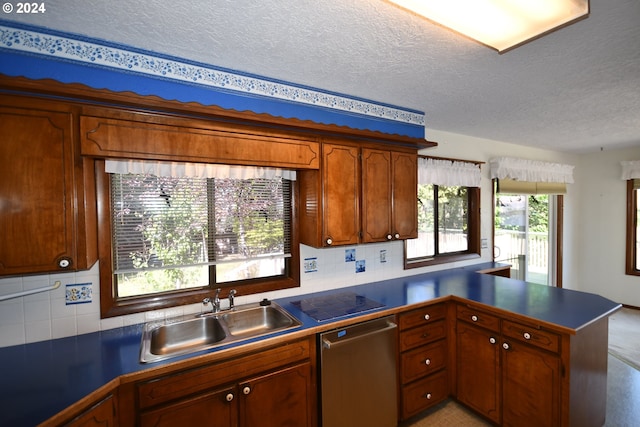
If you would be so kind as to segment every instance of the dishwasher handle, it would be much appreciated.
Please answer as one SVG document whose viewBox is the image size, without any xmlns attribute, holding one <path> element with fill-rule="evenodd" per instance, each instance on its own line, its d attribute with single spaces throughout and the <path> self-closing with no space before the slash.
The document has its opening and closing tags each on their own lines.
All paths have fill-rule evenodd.
<svg viewBox="0 0 640 427">
<path fill-rule="evenodd" d="M 383 328 L 377 329 L 372 330 L 361 334 L 356 335 L 350 338 L 344 339 L 337 341 L 332 341 L 326 337 L 322 339 L 323 344 L 323 348 L 328 349 L 337 347 L 341 345 L 373 335 L 381 333 L 397 328 L 397 324 L 391 321 L 387 321 L 387 326 Z"/>
</svg>

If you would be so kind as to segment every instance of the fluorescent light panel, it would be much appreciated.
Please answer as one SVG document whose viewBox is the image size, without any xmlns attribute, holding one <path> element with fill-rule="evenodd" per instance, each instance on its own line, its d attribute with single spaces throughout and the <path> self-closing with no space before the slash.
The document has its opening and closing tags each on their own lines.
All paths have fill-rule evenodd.
<svg viewBox="0 0 640 427">
<path fill-rule="evenodd" d="M 493 48 L 499 52 L 503 52 L 548 32 L 587 16 L 589 12 L 589 0 L 388 0 L 391 2 Z"/>
</svg>

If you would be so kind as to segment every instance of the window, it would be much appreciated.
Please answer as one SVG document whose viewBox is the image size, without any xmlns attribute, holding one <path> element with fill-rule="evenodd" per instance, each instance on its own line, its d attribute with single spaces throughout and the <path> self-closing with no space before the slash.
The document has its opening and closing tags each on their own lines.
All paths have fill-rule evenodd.
<svg viewBox="0 0 640 427">
<path fill-rule="evenodd" d="M 480 256 L 480 191 L 479 187 L 480 169 L 478 163 L 428 157 L 419 159 L 418 210 L 418 238 L 405 241 L 405 268 L 413 268 L 455 261 Z M 459 177 L 461 169 L 472 175 L 471 182 Z M 457 183 L 464 183 L 473 185 L 454 185 Z M 452 168 L 459 168 L 453 173 Z"/>
<path fill-rule="evenodd" d="M 233 287 L 240 295 L 298 286 L 297 257 L 292 230 L 292 182 L 280 177 L 258 178 L 214 178 L 161 176 L 136 173 L 111 173 L 105 175 L 102 187 L 108 191 L 107 209 L 102 212 L 100 239 L 110 241 L 110 263 L 101 266 L 101 280 L 109 284 L 106 304 L 102 304 L 103 317 L 200 301 L 218 287 L 223 289 L 223 296 Z M 109 233 L 101 229 L 108 218 Z M 102 290 L 101 301 L 106 292 Z"/>
<path fill-rule="evenodd" d="M 640 276 L 640 199 L 640 179 L 629 179 L 627 182 L 627 204 L 626 261 L 626 274 L 631 275 L 636 275 Z"/>
</svg>

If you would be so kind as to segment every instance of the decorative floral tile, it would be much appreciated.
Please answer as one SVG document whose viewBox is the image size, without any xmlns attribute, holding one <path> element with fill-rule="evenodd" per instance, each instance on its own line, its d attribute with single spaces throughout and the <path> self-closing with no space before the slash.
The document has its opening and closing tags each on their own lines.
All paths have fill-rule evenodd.
<svg viewBox="0 0 640 427">
<path fill-rule="evenodd" d="M 311 258 L 305 258 L 304 261 L 304 272 L 307 273 L 316 272 L 317 270 L 317 259 L 318 258 L 315 257 Z"/>
<path fill-rule="evenodd" d="M 84 283 L 82 284 L 70 284 L 66 285 L 66 292 L 65 299 L 66 305 L 86 303 L 92 303 L 92 283 Z"/>
</svg>

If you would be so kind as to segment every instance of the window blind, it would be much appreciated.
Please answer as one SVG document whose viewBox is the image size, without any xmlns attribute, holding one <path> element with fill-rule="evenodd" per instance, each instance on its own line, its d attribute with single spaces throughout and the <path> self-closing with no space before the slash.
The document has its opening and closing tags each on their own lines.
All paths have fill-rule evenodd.
<svg viewBox="0 0 640 427">
<path fill-rule="evenodd" d="M 276 258 L 289 257 L 291 253 L 291 182 L 280 177 L 248 179 L 214 178 L 166 177 L 143 174 L 111 174 L 114 263 L 114 273 L 121 274 L 151 269 L 162 269 L 245 261 L 267 257 Z"/>
</svg>

